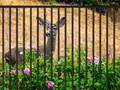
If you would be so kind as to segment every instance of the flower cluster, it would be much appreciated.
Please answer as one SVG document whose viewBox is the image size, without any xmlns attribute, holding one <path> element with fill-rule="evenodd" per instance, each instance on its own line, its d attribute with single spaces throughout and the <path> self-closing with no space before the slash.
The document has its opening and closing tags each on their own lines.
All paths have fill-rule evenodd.
<svg viewBox="0 0 120 90">
<path fill-rule="evenodd" d="M 37 51 L 37 47 L 35 46 L 31 47 L 36 51 Z M 29 50 L 30 50 L 30 46 L 28 46 L 24 49 Z"/>
<path fill-rule="evenodd" d="M 88 62 L 89 61 L 94 60 L 94 64 L 99 64 L 99 58 L 95 57 L 87 57 Z"/>
<path fill-rule="evenodd" d="M 18 71 L 18 74 L 21 74 L 21 71 L 19 70 L 11 70 L 10 73 L 11 74 L 15 74 L 16 72 L 17 71 Z"/>
<path fill-rule="evenodd" d="M 11 74 L 15 74 L 16 72 L 17 71 L 18 71 L 18 74 L 21 74 L 21 71 L 19 70 L 11 70 L 10 73 Z M 29 74 L 30 73 L 30 69 L 29 68 L 25 68 L 24 70 L 24 74 Z"/>
</svg>

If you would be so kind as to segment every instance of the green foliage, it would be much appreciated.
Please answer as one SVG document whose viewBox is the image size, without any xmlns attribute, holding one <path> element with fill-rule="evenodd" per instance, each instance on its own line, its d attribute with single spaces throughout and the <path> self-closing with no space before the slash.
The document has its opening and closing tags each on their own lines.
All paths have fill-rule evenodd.
<svg viewBox="0 0 120 90">
<path fill-rule="evenodd" d="M 51 5 L 54 5 L 56 2 L 56 0 L 38 0 L 43 2 L 47 2 Z"/>
<path fill-rule="evenodd" d="M 49 2 L 50 5 L 54 5 L 57 1 L 58 3 L 62 2 L 67 3 L 78 4 L 84 6 L 82 5 L 95 6 L 97 5 L 98 6 L 102 6 L 100 5 L 105 6 L 112 6 L 110 5 L 119 6 L 120 4 L 120 0 L 66 0 L 68 1 L 62 0 L 38 0 L 44 2 Z"/>
<path fill-rule="evenodd" d="M 100 6 L 102 5 L 103 6 L 109 6 L 113 5 L 116 6 L 120 5 L 120 1 L 118 0 L 81 0 L 80 3 L 81 5 L 85 5 L 86 4 L 90 6 L 97 6 L 95 5 Z"/>
<path fill-rule="evenodd" d="M 51 88 L 48 86 L 48 82 L 50 81 L 54 82 L 54 83 L 53 87 L 50 87 L 54 90 L 56 90 L 58 87 L 59 86 L 61 90 L 65 90 L 63 89 L 66 88 L 66 90 L 71 90 L 73 84 L 74 89 L 77 90 L 80 84 L 80 88 L 83 89 L 87 88 L 90 90 L 92 90 L 93 85 L 93 81 L 94 83 L 94 88 L 97 90 L 101 85 L 101 89 L 104 90 L 106 90 L 106 82 L 108 79 L 108 85 L 109 89 L 113 88 L 114 84 L 114 77 L 115 79 L 115 83 L 116 89 L 119 89 L 120 85 L 120 57 L 119 57 L 115 59 L 115 63 L 113 62 L 108 62 L 108 72 L 106 72 L 106 57 L 103 57 L 101 60 L 101 64 L 99 58 L 95 57 L 90 58 L 92 59 L 87 60 L 83 48 L 80 48 L 80 50 L 76 49 L 74 53 L 73 52 L 74 55 L 73 56 L 71 51 L 72 51 L 70 46 L 68 46 L 66 51 L 67 51 L 65 56 L 64 51 L 63 53 L 60 57 L 59 60 L 55 59 L 52 60 L 52 64 L 50 60 L 44 60 L 44 55 L 42 55 L 38 58 L 36 58 L 36 51 L 34 50 L 33 49 L 31 54 L 30 51 L 31 50 L 26 50 L 25 53 L 25 66 L 23 62 L 20 65 L 19 63 L 18 70 L 21 72 L 18 72 L 18 89 L 23 90 L 23 85 L 25 86 L 25 90 L 30 90 L 28 89 L 32 88 L 32 90 L 35 90 L 37 87 L 37 85 L 40 86 L 40 90 L 43 90 L 44 86 L 46 87 L 46 90 L 48 90 Z M 5 90 L 10 87 L 9 80 L 11 77 L 11 86 L 12 90 L 14 90 L 16 89 L 17 77 L 16 66 L 12 67 L 12 69 L 10 72 L 9 69 L 9 65 L 7 64 L 5 64 L 4 70 L 1 72 L 4 73 L 4 85 Z M 0 75 L 0 90 L 2 90 L 2 75 Z M 29 70 L 31 71 L 26 74 L 24 70 L 26 69 L 24 68 L 31 69 Z M 95 60 L 99 60 L 99 63 L 94 62 Z M 108 78 L 107 80 L 106 75 L 108 73 Z M 115 73 L 114 70 L 114 63 L 115 65 Z M 12 70 L 15 72 L 11 73 Z M 93 80 L 93 75 L 94 76 L 94 82 Z M 66 83 L 66 87 L 64 86 Z M 111 60 L 110 57 L 109 60 Z M 94 63 L 94 68 L 93 66 Z M 52 74 L 52 79 L 51 77 Z M 52 69 L 52 73 L 51 71 Z M 72 81 L 73 79 L 73 83 Z M 31 83 L 31 87 L 30 86 Z"/>
<path fill-rule="evenodd" d="M 57 2 L 54 0 L 50 0 L 49 3 L 51 5 L 55 5 L 53 4 Z"/>
</svg>

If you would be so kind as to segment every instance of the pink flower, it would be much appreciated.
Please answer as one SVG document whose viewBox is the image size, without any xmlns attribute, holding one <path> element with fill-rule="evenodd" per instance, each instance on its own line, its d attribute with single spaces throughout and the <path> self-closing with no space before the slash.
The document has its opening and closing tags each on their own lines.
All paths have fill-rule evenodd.
<svg viewBox="0 0 120 90">
<path fill-rule="evenodd" d="M 14 74 L 15 73 L 11 71 L 10 74 Z"/>
<path fill-rule="evenodd" d="M 21 74 L 21 72 L 22 71 L 18 70 L 18 74 Z"/>
<path fill-rule="evenodd" d="M 48 83 L 48 87 L 52 88 L 54 86 L 54 82 L 53 81 L 49 81 Z"/>
<path fill-rule="evenodd" d="M 94 62 L 94 64 L 99 64 L 99 61 L 95 59 Z"/>
<path fill-rule="evenodd" d="M 24 49 L 29 50 L 30 50 L 30 47 L 28 46 Z"/>
<path fill-rule="evenodd" d="M 36 52 L 37 51 L 37 47 L 35 46 L 33 46 L 33 48 Z"/>
<path fill-rule="evenodd" d="M 64 56 L 64 53 L 62 53 L 61 56 Z"/>
<path fill-rule="evenodd" d="M 98 57 L 94 57 L 94 60 L 98 60 L 99 62 L 99 58 Z"/>
<path fill-rule="evenodd" d="M 110 52 L 106 52 L 105 55 L 110 55 Z"/>
<path fill-rule="evenodd" d="M 15 72 L 15 70 L 11 70 L 10 74 L 14 74 Z"/>
<path fill-rule="evenodd" d="M 30 73 L 30 69 L 29 68 L 25 68 L 24 71 L 25 74 L 29 74 Z"/>
<path fill-rule="evenodd" d="M 0 71 L 0 75 L 2 75 L 2 71 Z"/>
<path fill-rule="evenodd" d="M 61 61 L 58 61 L 58 65 L 61 65 Z"/>
<path fill-rule="evenodd" d="M 99 58 L 95 57 L 94 58 L 94 62 L 95 64 L 99 64 Z"/>
<path fill-rule="evenodd" d="M 92 57 L 87 57 L 87 60 L 90 61 L 92 60 Z"/>
</svg>

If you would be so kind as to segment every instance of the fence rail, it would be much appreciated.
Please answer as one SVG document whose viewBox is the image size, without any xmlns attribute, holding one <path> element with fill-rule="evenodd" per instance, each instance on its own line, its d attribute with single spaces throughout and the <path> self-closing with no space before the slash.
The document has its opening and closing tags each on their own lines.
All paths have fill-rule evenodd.
<svg viewBox="0 0 120 90">
<path fill-rule="evenodd" d="M 56 90 L 54 89 L 63 90 L 81 90 L 86 89 L 91 90 L 89 89 L 96 90 L 111 90 L 111 89 L 115 90 L 120 89 L 120 50 L 119 45 L 120 41 L 119 38 L 120 34 L 119 27 L 119 21 L 120 8 L 113 6 L 106 7 L 97 6 L 91 7 L 93 6 L 0 6 L 0 31 L 1 35 L 0 40 L 0 55 L 1 59 L 0 62 L 0 89 L 5 90 L 7 89 L 12 90 L 16 89 L 19 90 L 47 90 L 51 89 Z"/>
</svg>

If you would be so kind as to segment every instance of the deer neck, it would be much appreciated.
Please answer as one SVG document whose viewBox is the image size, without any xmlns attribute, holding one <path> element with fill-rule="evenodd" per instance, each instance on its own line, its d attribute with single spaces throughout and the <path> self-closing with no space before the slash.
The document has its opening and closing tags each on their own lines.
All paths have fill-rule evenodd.
<svg viewBox="0 0 120 90">
<path fill-rule="evenodd" d="M 54 36 L 50 37 L 52 36 L 48 37 L 48 40 L 46 46 L 46 53 L 51 53 L 51 51 L 54 52 L 55 50 L 56 40 L 56 36 Z"/>
</svg>

